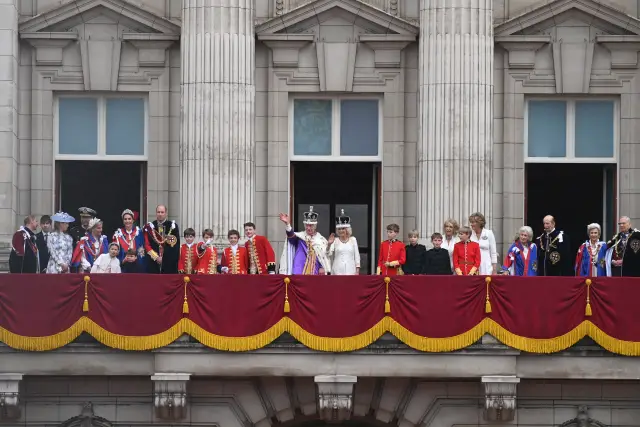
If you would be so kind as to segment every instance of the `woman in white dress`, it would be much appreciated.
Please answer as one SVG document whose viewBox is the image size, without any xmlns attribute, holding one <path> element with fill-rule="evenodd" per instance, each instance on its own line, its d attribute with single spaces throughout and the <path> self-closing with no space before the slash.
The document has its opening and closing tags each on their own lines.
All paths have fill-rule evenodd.
<svg viewBox="0 0 640 427">
<path fill-rule="evenodd" d="M 73 238 L 67 232 L 69 227 L 69 223 L 73 222 L 74 218 L 63 212 L 58 212 L 50 218 L 54 221 L 54 232 L 51 233 L 47 241 L 47 247 L 50 254 L 50 259 L 45 273 L 52 274 L 69 273 L 73 250 Z"/>
<path fill-rule="evenodd" d="M 492 231 L 485 228 L 486 220 L 483 214 L 477 212 L 470 215 L 469 220 L 470 226 L 472 230 L 471 241 L 477 242 L 479 244 L 481 253 L 481 263 L 479 271 L 479 275 L 491 275 L 498 272 L 497 267 L 497 249 L 495 237 Z"/>
<path fill-rule="evenodd" d="M 452 268 L 453 266 L 453 261 L 452 257 L 455 244 L 461 241 L 460 240 L 458 233 L 460 227 L 457 221 L 453 219 L 449 218 L 444 222 L 443 229 L 444 233 L 441 248 L 445 249 L 449 252 L 449 256 L 451 263 Z"/>
<path fill-rule="evenodd" d="M 345 215 L 344 210 L 342 210 L 341 215 L 336 222 L 336 230 L 338 234 L 338 240 L 333 233 L 329 237 L 328 241 L 327 254 L 332 263 L 332 268 L 331 273 L 334 275 L 358 275 L 360 271 L 360 256 L 358 248 L 358 244 L 356 238 L 351 235 L 352 231 L 349 217 Z"/>
</svg>

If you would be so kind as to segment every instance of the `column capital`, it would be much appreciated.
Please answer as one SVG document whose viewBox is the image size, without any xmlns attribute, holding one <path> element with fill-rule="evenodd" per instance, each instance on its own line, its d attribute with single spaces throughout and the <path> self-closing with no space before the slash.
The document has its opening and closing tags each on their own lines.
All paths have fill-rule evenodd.
<svg viewBox="0 0 640 427">
<path fill-rule="evenodd" d="M 0 421 L 19 419 L 21 414 L 19 403 L 19 384 L 23 377 L 23 374 L 11 373 L 0 374 Z"/>
<path fill-rule="evenodd" d="M 319 415 L 321 419 L 327 422 L 337 423 L 351 419 L 354 388 L 357 381 L 357 376 L 343 375 L 320 375 L 314 377 L 317 390 L 317 399 Z"/>
<path fill-rule="evenodd" d="M 480 381 L 484 384 L 485 392 L 485 418 L 489 421 L 511 421 L 515 419 L 516 405 L 516 393 L 517 385 L 520 381 L 520 378 L 513 376 L 483 376 Z"/>
<path fill-rule="evenodd" d="M 150 378 L 154 383 L 154 404 L 157 417 L 163 419 L 181 419 L 186 415 L 185 411 L 187 395 L 187 384 L 190 379 L 191 374 L 181 373 L 157 373 Z"/>
</svg>

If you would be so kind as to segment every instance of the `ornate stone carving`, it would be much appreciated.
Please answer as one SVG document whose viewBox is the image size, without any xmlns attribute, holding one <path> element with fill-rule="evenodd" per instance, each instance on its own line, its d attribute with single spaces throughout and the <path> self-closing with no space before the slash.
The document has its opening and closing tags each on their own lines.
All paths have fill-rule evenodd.
<svg viewBox="0 0 640 427">
<path fill-rule="evenodd" d="M 317 388 L 318 412 L 320 418 L 326 422 L 333 423 L 338 423 L 350 419 L 352 411 L 354 386 L 357 381 L 357 376 L 341 375 L 323 375 L 314 377 Z"/>
<path fill-rule="evenodd" d="M 93 406 L 91 402 L 85 402 L 81 411 L 81 414 L 66 421 L 59 426 L 62 427 L 84 427 L 88 426 L 95 427 L 110 427 L 113 425 L 106 418 L 99 417 L 94 414 Z"/>
<path fill-rule="evenodd" d="M 22 380 L 23 374 L 0 374 L 0 421 L 9 420 L 14 420 L 20 418 L 21 413 L 19 403 L 19 382 Z"/>
<path fill-rule="evenodd" d="M 190 378 L 190 374 L 167 374 L 158 374 L 151 376 L 151 380 L 154 381 L 154 404 L 157 417 L 163 419 L 183 419 L 186 414 L 185 410 L 187 397 L 187 383 Z"/>
<path fill-rule="evenodd" d="M 489 421 L 511 421 L 515 419 L 516 403 L 516 389 L 520 379 L 514 376 L 483 376 L 482 381 L 485 387 L 485 418 Z"/>
<path fill-rule="evenodd" d="M 577 417 L 571 420 L 565 422 L 559 427 L 607 427 L 602 423 L 589 417 L 588 411 L 588 407 L 585 405 L 578 407 L 578 412 Z"/>
</svg>

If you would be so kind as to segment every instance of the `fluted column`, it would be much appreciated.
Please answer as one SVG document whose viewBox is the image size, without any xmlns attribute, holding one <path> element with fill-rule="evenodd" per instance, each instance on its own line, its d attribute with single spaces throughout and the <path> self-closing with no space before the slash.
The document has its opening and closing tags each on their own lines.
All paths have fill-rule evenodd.
<svg viewBox="0 0 640 427">
<path fill-rule="evenodd" d="M 225 241 L 228 229 L 241 227 L 244 222 L 253 220 L 255 180 L 255 149 L 254 126 L 255 101 L 254 64 L 255 41 L 254 34 L 254 0 L 226 0 L 222 1 L 182 0 L 181 68 L 182 124 L 180 147 L 181 197 L 181 227 L 194 227 L 198 234 L 205 228 L 212 228 L 218 241 Z"/>
<path fill-rule="evenodd" d="M 493 61 L 492 0 L 420 0 L 420 112 L 421 122 L 418 149 L 418 189 L 417 226 L 423 237 L 440 230 L 445 219 L 451 217 L 465 224 L 470 213 L 480 211 L 490 220 L 492 213 L 492 182 Z"/>
</svg>

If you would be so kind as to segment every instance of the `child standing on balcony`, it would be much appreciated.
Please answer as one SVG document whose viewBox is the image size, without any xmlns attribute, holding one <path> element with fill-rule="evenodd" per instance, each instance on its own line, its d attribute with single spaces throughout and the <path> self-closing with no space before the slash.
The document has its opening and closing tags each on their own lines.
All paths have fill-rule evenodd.
<svg viewBox="0 0 640 427">
<path fill-rule="evenodd" d="M 196 244 L 194 244 L 195 236 L 196 234 L 194 228 L 188 228 L 184 230 L 183 235 L 185 239 L 186 243 L 182 244 L 180 250 L 180 255 L 178 265 L 178 273 L 183 274 L 194 274 L 197 272 L 198 260 L 198 256 Z"/>
<path fill-rule="evenodd" d="M 471 228 L 466 226 L 459 229 L 460 242 L 455 244 L 453 254 L 453 264 L 456 275 L 476 275 L 480 267 L 481 257 L 479 244 L 470 240 L 471 232 Z"/>
<path fill-rule="evenodd" d="M 109 245 L 108 249 L 108 253 L 99 255 L 97 259 L 94 262 L 91 268 L 91 274 L 102 273 L 121 273 L 120 262 L 117 257 L 119 253 L 120 249 L 119 245 L 114 242 Z"/>
<path fill-rule="evenodd" d="M 403 274 L 402 266 L 406 261 L 406 252 L 405 245 L 396 238 L 400 230 L 399 225 L 395 224 L 391 224 L 387 226 L 387 234 L 388 240 L 382 242 L 380 248 L 377 272 L 378 275 L 391 276 Z"/>
<path fill-rule="evenodd" d="M 441 247 L 443 240 L 443 236 L 439 233 L 433 233 L 431 237 L 433 248 L 426 252 L 426 260 L 425 273 L 429 275 L 452 275 L 451 263 L 448 250 Z"/>
<path fill-rule="evenodd" d="M 211 229 L 205 229 L 203 232 L 203 239 L 204 241 L 197 244 L 197 252 L 198 258 L 197 270 L 198 274 L 217 274 L 222 272 L 221 266 L 218 263 L 218 252 L 213 242 L 214 234 Z"/>
<path fill-rule="evenodd" d="M 224 249 L 222 256 L 221 265 L 222 265 L 221 269 L 223 273 L 232 274 L 248 274 L 249 268 L 249 258 L 247 250 L 244 246 L 239 246 L 238 242 L 240 237 L 239 231 L 235 230 L 230 230 L 228 233 L 228 238 L 230 246 Z"/>
</svg>

